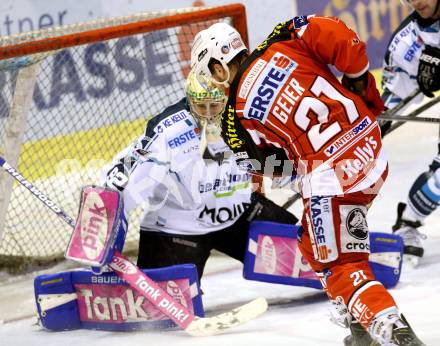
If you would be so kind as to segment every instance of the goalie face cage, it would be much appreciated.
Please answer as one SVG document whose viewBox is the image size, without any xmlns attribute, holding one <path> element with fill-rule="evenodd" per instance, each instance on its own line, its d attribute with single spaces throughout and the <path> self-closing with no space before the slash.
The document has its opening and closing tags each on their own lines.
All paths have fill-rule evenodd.
<svg viewBox="0 0 440 346">
<path fill-rule="evenodd" d="M 0 153 L 12 166 L 17 166 L 26 178 L 56 202 L 69 214 L 76 215 L 82 185 L 100 183 L 102 169 L 118 152 L 143 133 L 146 121 L 183 97 L 185 78 L 189 71 L 190 49 L 194 34 L 217 21 L 225 21 L 235 26 L 247 44 L 245 9 L 241 4 L 206 9 L 196 8 L 162 12 L 147 13 L 123 18 L 107 19 L 0 38 Z M 49 211 L 23 187 L 13 182 L 12 178 L 0 170 L 0 269 L 18 272 L 61 260 L 72 230 Z M 126 244 L 131 249 L 137 249 L 140 213 L 139 209 L 131 217 Z"/>
</svg>

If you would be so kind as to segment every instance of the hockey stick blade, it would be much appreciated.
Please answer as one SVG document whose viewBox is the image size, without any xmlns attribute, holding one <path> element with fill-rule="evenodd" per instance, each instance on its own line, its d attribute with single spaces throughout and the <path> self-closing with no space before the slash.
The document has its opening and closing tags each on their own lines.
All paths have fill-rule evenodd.
<svg viewBox="0 0 440 346">
<path fill-rule="evenodd" d="M 218 334 L 232 327 L 242 324 L 259 316 L 267 310 L 267 301 L 263 298 L 259 298 L 247 304 L 238 307 L 229 312 L 208 318 L 200 318 L 194 315 L 185 307 L 173 299 L 170 295 L 147 276 L 135 265 L 123 256 L 116 250 L 110 267 L 123 279 L 128 282 L 130 286 L 154 305 L 163 313 L 172 320 L 179 326 L 193 336 L 205 336 Z M 65 212 L 60 208 L 48 197 L 22 176 L 23 175 L 7 163 L 4 158 L 0 156 L 0 165 L 3 169 L 28 190 L 58 216 L 64 220 L 71 228 L 75 227 L 75 221 Z"/>
<path fill-rule="evenodd" d="M 287 209 L 292 205 L 298 200 L 301 198 L 301 195 L 298 193 L 289 198 L 282 206 L 282 208 Z"/>
<path fill-rule="evenodd" d="M 262 314 L 267 310 L 268 306 L 266 299 L 260 297 L 248 303 L 238 307 L 230 311 L 211 317 L 195 318 L 185 330 L 192 336 L 208 336 L 218 334 L 232 327 L 234 327 L 256 318 Z"/>
</svg>

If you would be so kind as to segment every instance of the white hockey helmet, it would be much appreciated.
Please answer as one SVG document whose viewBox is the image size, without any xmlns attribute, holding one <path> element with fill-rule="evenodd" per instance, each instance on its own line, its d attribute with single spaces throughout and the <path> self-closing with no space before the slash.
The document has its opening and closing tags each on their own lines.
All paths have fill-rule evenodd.
<svg viewBox="0 0 440 346">
<path fill-rule="evenodd" d="M 227 23 L 221 22 L 212 25 L 207 29 L 200 31 L 195 37 L 192 45 L 191 54 L 191 67 L 198 77 L 202 75 L 211 79 L 212 75 L 209 69 L 209 62 L 214 59 L 221 63 L 221 64 L 226 71 L 228 78 L 224 81 L 217 81 L 222 84 L 227 84 L 229 77 L 229 69 L 227 65 L 237 54 L 247 49 L 238 31 Z"/>
<path fill-rule="evenodd" d="M 210 78 L 203 75 L 199 76 L 196 75 L 194 70 L 191 70 L 187 78 L 185 90 L 189 104 L 191 112 L 198 120 L 205 121 L 208 123 L 218 123 L 225 108 L 227 100 L 227 97 L 221 87 L 220 88 L 215 85 Z"/>
</svg>

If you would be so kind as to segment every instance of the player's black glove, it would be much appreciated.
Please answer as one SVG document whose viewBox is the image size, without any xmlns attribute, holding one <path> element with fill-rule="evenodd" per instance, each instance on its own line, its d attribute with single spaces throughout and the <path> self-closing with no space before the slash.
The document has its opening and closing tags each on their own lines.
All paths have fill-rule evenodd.
<svg viewBox="0 0 440 346">
<path fill-rule="evenodd" d="M 376 87 L 375 77 L 368 71 L 362 75 L 356 78 L 350 78 L 344 75 L 341 82 L 344 87 L 354 93 L 362 97 L 367 106 L 373 114 L 375 116 L 379 116 L 384 108 L 384 104 Z"/>
<path fill-rule="evenodd" d="M 386 120 L 378 120 L 379 128 L 380 126 L 381 136 L 382 138 L 386 135 L 388 131 L 391 127 L 392 123 L 392 121 Z M 384 109 L 385 114 L 388 110 L 388 109 L 386 106 Z"/>
<path fill-rule="evenodd" d="M 440 49 L 427 45 L 423 51 L 420 57 L 417 77 L 417 81 L 419 86 L 420 92 L 421 90 L 425 96 L 432 97 L 434 96 L 433 92 L 440 90 Z"/>
</svg>

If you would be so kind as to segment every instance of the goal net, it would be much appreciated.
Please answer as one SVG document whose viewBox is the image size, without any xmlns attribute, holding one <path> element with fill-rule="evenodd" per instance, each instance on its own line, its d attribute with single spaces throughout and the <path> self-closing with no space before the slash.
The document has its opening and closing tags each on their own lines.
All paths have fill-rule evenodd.
<svg viewBox="0 0 440 346">
<path fill-rule="evenodd" d="M 243 5 L 230 5 L 213 8 L 195 8 L 140 14 L 121 18 L 105 19 L 0 38 L 0 154 L 25 177 L 69 214 L 76 217 L 81 187 L 87 184 L 100 184 L 102 167 L 134 139 L 143 133 L 146 121 L 183 97 L 185 78 L 189 70 L 190 48 L 194 34 L 217 21 L 225 21 L 235 26 L 247 42 L 245 11 Z M 0 269 L 17 272 L 62 259 L 72 229 L 67 225 L 6 173 L 0 170 Z M 137 249 L 139 210 L 131 216 L 126 248 Z"/>
</svg>

